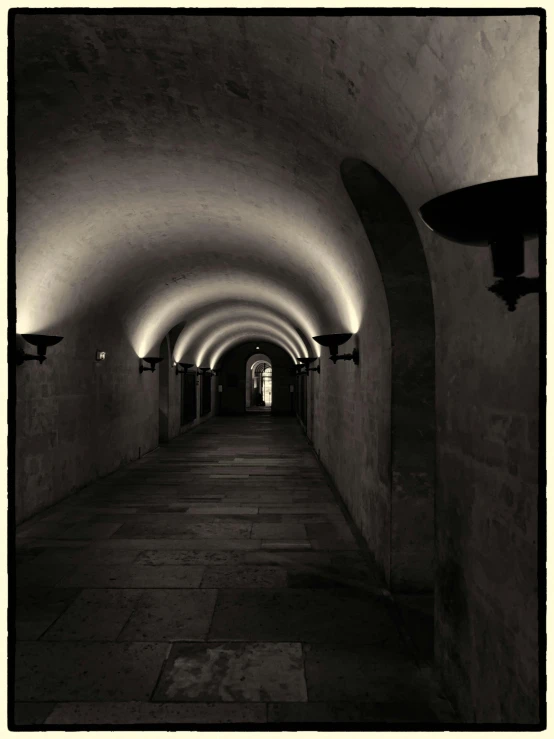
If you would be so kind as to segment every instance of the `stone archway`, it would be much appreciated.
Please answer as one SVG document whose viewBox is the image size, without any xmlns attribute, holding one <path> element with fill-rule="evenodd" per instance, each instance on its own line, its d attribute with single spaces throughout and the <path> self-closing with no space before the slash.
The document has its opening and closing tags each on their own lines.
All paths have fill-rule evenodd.
<svg viewBox="0 0 554 739">
<path fill-rule="evenodd" d="M 435 332 L 432 288 L 424 251 L 417 228 L 406 204 L 392 184 L 375 169 L 361 160 L 347 159 L 341 163 L 341 173 L 344 185 L 361 219 L 381 272 L 388 304 L 391 332 L 391 509 L 390 589 L 397 592 L 432 591 L 434 584 L 434 548 L 435 460 L 435 379 L 434 372 L 435 350 Z"/>
<path fill-rule="evenodd" d="M 246 361 L 246 367 L 245 386 L 246 392 L 245 405 L 246 409 L 250 408 L 252 403 L 252 370 L 254 365 L 258 362 L 263 362 L 271 364 L 271 360 L 266 354 L 258 352 L 249 357 Z"/>
</svg>

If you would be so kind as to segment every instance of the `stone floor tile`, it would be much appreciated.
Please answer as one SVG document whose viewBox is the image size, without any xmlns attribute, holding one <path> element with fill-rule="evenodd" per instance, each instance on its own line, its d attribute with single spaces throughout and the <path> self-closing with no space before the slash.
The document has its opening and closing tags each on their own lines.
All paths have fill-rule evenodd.
<svg viewBox="0 0 554 739">
<path fill-rule="evenodd" d="M 187 515 L 215 515 L 219 516 L 236 515 L 256 515 L 258 512 L 258 507 L 250 506 L 221 506 L 217 507 L 213 506 L 209 507 L 191 506 L 187 510 Z"/>
<path fill-rule="evenodd" d="M 54 701 L 148 700 L 154 688 L 168 650 L 168 645 L 160 644 L 53 642 L 22 642 L 16 646 L 15 669 L 15 698 L 17 702 Z"/>
<path fill-rule="evenodd" d="M 166 642 L 181 641 L 196 641 L 205 639 L 211 623 L 217 595 L 217 590 L 201 589 L 203 590 L 152 590 L 144 592 L 128 621 L 118 637 L 118 641 L 162 641 Z"/>
<path fill-rule="evenodd" d="M 254 523 L 252 527 L 252 538 L 258 538 L 264 540 L 270 539 L 285 540 L 301 540 L 306 539 L 306 529 L 303 524 L 293 523 L 287 523 L 283 524 L 275 523 Z"/>
<path fill-rule="evenodd" d="M 19 588 L 16 592 L 15 625 L 16 639 L 21 640 L 34 640 L 39 638 L 69 606 L 73 602 L 80 592 L 80 588 L 48 588 L 34 587 L 29 589 Z"/>
<path fill-rule="evenodd" d="M 147 550 L 140 552 L 137 556 L 136 563 L 153 566 L 168 565 L 210 565 L 215 566 L 222 565 L 229 566 L 241 564 L 245 555 L 243 552 L 225 551 L 181 550 Z"/>
<path fill-rule="evenodd" d="M 252 526 L 251 522 L 227 522 L 181 523 L 173 522 L 160 523 L 159 522 L 127 523 L 122 525 L 115 533 L 113 538 L 141 538 L 152 539 L 169 537 L 170 538 L 197 538 L 201 539 L 210 538 L 238 539 L 249 538 Z"/>
<path fill-rule="evenodd" d="M 32 548 L 57 548 L 82 549 L 90 545 L 90 541 L 72 540 L 37 538 L 28 538 L 26 537 L 20 538 L 16 535 L 16 551 L 23 551 Z"/>
<path fill-rule="evenodd" d="M 377 703 L 385 703 L 416 702 L 424 697 L 424 680 L 406 647 L 400 643 L 395 648 L 388 644 L 312 644 L 304 644 L 306 676 L 310 701 L 355 701 Z"/>
<path fill-rule="evenodd" d="M 77 565 L 71 558 L 58 557 L 55 561 L 48 561 L 49 558 L 42 555 L 34 559 L 16 567 L 15 578 L 16 586 L 20 588 L 41 587 L 55 587 L 60 581 L 65 576 L 75 569 Z"/>
<path fill-rule="evenodd" d="M 261 541 L 254 539 L 227 539 L 223 538 L 203 539 L 190 538 L 172 539 L 118 539 L 117 538 L 96 542 L 97 548 L 121 548 L 145 550 L 194 550 L 217 551 L 258 550 L 261 546 Z"/>
<path fill-rule="evenodd" d="M 200 566 L 161 566 L 155 567 L 133 563 L 131 564 L 90 564 L 79 567 L 58 584 L 63 587 L 102 588 L 195 588 L 199 586 L 203 575 L 204 568 Z"/>
<path fill-rule="evenodd" d="M 266 703 L 157 703 L 130 701 L 131 702 L 69 703 L 58 703 L 45 724 L 71 725 L 118 724 L 164 724 L 169 723 L 192 724 L 260 724 L 266 722 Z"/>
<path fill-rule="evenodd" d="M 135 589 L 122 590 L 100 589 L 82 590 L 72 604 L 42 636 L 41 641 L 114 641 L 124 626 L 141 596 L 143 591 Z"/>
<path fill-rule="evenodd" d="M 43 549 L 42 554 L 33 562 L 37 568 L 56 571 L 60 569 L 71 567 L 75 568 L 80 565 L 87 564 L 120 564 L 133 562 L 137 556 L 136 552 L 120 550 L 99 549 L 96 545 L 89 542 L 89 546 L 79 547 L 52 547 Z"/>
<path fill-rule="evenodd" d="M 202 588 L 272 588 L 287 587 L 287 571 L 279 567 L 248 565 L 236 565 L 234 566 L 208 566 L 204 574 L 201 585 Z"/>
<path fill-rule="evenodd" d="M 273 419 L 267 414 L 250 426 L 251 419 L 216 419 L 154 451 L 24 523 L 16 535 L 20 581 L 31 585 L 20 597 L 18 635 L 37 640 L 36 646 L 23 643 L 17 678 L 20 714 L 54 725 L 145 723 L 259 723 L 269 714 L 273 723 L 385 722 L 451 720 L 446 700 L 428 673 L 432 603 L 389 598 L 380 574 L 362 550 L 294 419 Z M 46 588 L 51 581 L 66 587 Z M 163 664 L 173 642 L 170 659 Z"/>
<path fill-rule="evenodd" d="M 120 522 L 107 523 L 107 522 L 100 523 L 96 522 L 82 522 L 74 525 L 67 529 L 59 538 L 83 540 L 108 538 L 120 528 L 121 524 Z"/>
<path fill-rule="evenodd" d="M 303 701 L 307 700 L 301 644 L 295 643 L 252 643 L 224 644 L 180 644 L 173 647 L 154 695 L 154 700 L 171 701 L 220 701 L 224 702 Z"/>
<path fill-rule="evenodd" d="M 221 590 L 208 638 L 213 641 L 249 640 L 270 641 L 342 642 L 364 644 L 387 642 L 393 649 L 401 638 L 391 617 L 390 604 L 385 600 L 361 591 L 348 588 L 338 589 L 284 589 L 236 590 Z"/>
<path fill-rule="evenodd" d="M 303 551 L 311 549 L 311 543 L 305 540 L 283 540 L 271 539 L 262 541 L 261 546 L 262 550 L 278 550 Z"/>
<path fill-rule="evenodd" d="M 17 538 L 36 539 L 42 538 L 49 539 L 55 539 L 66 531 L 73 524 L 66 522 L 43 522 L 32 519 L 19 526 L 17 530 Z"/>
<path fill-rule="evenodd" d="M 358 545 L 354 539 L 329 538 L 327 539 L 310 539 L 310 543 L 312 548 L 317 551 L 355 551 L 358 549 Z"/>
<path fill-rule="evenodd" d="M 260 504 L 258 512 L 260 514 L 281 514 L 286 515 L 295 514 L 299 515 L 322 514 L 336 515 L 341 510 L 335 507 L 330 507 L 323 505 L 308 506 L 305 504 L 294 504 L 286 505 L 281 501 L 277 501 L 276 505 Z"/>
<path fill-rule="evenodd" d="M 54 702 L 47 703 L 35 702 L 19 702 L 14 704 L 13 720 L 14 724 L 18 727 L 43 724 L 56 705 Z"/>
<path fill-rule="evenodd" d="M 342 723 L 388 723 L 393 724 L 409 722 L 417 722 L 434 723 L 438 720 L 430 708 L 417 702 L 411 703 L 400 702 L 376 703 L 344 702 L 309 702 L 305 703 L 269 703 L 267 707 L 268 713 L 268 723 L 315 723 L 324 724 L 337 722 Z"/>
</svg>

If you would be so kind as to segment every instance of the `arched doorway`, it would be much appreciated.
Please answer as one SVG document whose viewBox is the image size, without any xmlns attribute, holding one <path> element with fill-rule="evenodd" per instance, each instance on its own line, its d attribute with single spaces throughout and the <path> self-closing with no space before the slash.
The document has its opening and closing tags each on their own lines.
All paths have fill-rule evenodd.
<svg viewBox="0 0 554 739">
<path fill-rule="evenodd" d="M 245 388 L 246 392 L 245 405 L 247 411 L 256 412 L 271 411 L 272 401 L 272 374 L 273 370 L 270 358 L 264 354 L 257 354 L 250 357 L 246 363 L 246 381 Z"/>
<path fill-rule="evenodd" d="M 423 246 L 410 211 L 399 193 L 387 179 L 363 160 L 347 159 L 340 164 L 343 183 L 360 218 L 381 272 L 389 310 L 392 352 L 391 375 L 390 557 L 390 589 L 396 592 L 431 592 L 434 585 L 435 434 L 435 371 L 435 332 L 432 288 Z"/>
</svg>

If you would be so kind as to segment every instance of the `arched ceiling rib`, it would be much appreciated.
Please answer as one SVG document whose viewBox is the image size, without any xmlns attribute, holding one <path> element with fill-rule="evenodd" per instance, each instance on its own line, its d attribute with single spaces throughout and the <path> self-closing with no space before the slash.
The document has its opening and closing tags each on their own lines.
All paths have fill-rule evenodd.
<svg viewBox="0 0 554 739">
<path fill-rule="evenodd" d="M 175 325 L 214 300 L 249 300 L 276 312 L 309 337 L 338 330 L 357 332 L 374 290 L 382 289 L 377 267 L 361 225 L 340 179 L 339 164 L 346 156 L 363 159 L 382 172 L 403 195 L 412 211 L 435 194 L 485 180 L 536 173 L 537 17 L 421 17 L 345 16 L 286 17 L 159 15 L 61 15 L 18 15 L 15 23 L 18 331 L 62 330 L 65 323 L 101 313 L 122 322 L 138 355 L 147 352 Z"/>
<path fill-rule="evenodd" d="M 291 358 L 294 364 L 297 363 L 296 358 L 291 350 L 281 338 L 279 335 L 264 331 L 254 334 L 248 331 L 246 332 L 240 332 L 229 337 L 221 344 L 217 345 L 209 356 L 209 366 L 215 368 L 221 357 L 228 351 L 238 345 L 247 341 L 266 341 L 275 344 L 285 350 Z"/>
<path fill-rule="evenodd" d="M 286 337 L 298 356 L 303 356 L 302 352 L 308 351 L 306 346 L 289 322 L 270 311 L 255 305 L 238 305 L 228 304 L 223 307 L 212 309 L 205 315 L 189 319 L 188 325 L 183 329 L 176 342 L 174 352 L 174 358 L 178 361 L 188 357 L 196 357 L 199 343 L 206 343 L 212 334 L 224 330 L 234 330 L 238 325 L 242 325 L 246 322 L 261 324 L 279 331 Z"/>
<path fill-rule="evenodd" d="M 221 261 L 215 260 L 210 273 L 202 274 L 189 286 L 184 287 L 177 283 L 169 286 L 163 297 L 147 301 L 132 317 L 127 326 L 127 331 L 139 356 L 153 348 L 162 336 L 183 317 L 193 314 L 200 314 L 215 303 L 241 303 L 256 304 L 283 317 L 294 326 L 298 325 L 308 338 L 317 335 L 316 330 L 319 325 L 329 325 L 319 319 L 324 307 L 318 312 L 310 304 L 302 293 L 302 282 L 298 279 L 291 285 L 277 280 L 275 276 L 236 270 L 221 274 L 219 265 Z"/>
<path fill-rule="evenodd" d="M 319 212 L 316 203 L 307 198 L 299 205 L 290 182 L 288 189 L 281 174 L 271 188 L 258 174 L 225 162 L 199 162 L 184 156 L 167 172 L 163 156 L 125 164 L 130 181 L 126 186 L 117 172 L 122 163 L 116 158 L 104 157 L 87 169 L 91 178 L 120 185 L 116 193 L 103 192 L 100 186 L 65 212 L 60 207 L 32 226 L 22 205 L 19 242 L 30 244 L 21 254 L 18 271 L 21 307 L 32 306 L 37 284 L 30 278 L 37 273 L 43 281 L 57 286 L 49 301 L 41 305 L 40 316 L 55 323 L 82 307 L 83 313 L 91 304 L 112 301 L 118 314 L 125 317 L 138 311 L 157 312 L 151 303 L 165 300 L 172 286 L 187 287 L 200 277 L 215 271 L 219 277 L 236 272 L 253 272 L 293 286 L 301 275 L 303 291 L 323 323 L 333 322 L 355 331 L 360 319 L 360 293 L 354 276 L 343 256 L 345 237 L 331 220 Z M 73 182 L 73 167 L 65 170 L 66 183 L 47 183 L 67 199 L 73 190 L 85 187 L 84 181 Z M 233 183 L 223 188 L 220 183 Z"/>
<path fill-rule="evenodd" d="M 259 340 L 262 335 L 266 337 L 271 336 L 288 350 L 296 363 L 298 349 L 287 334 L 279 328 L 274 327 L 265 323 L 251 319 L 237 322 L 219 329 L 208 334 L 199 346 L 196 356 L 196 362 L 199 366 L 208 359 L 211 367 L 219 347 L 225 343 L 228 338 L 239 335 L 253 341 Z"/>
</svg>

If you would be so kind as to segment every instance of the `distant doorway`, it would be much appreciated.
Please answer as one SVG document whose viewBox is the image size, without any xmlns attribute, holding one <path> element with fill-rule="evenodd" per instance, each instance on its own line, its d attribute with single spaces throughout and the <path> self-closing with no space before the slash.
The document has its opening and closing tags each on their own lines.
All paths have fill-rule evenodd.
<svg viewBox="0 0 554 739">
<path fill-rule="evenodd" d="M 272 403 L 272 367 L 268 357 L 264 355 L 256 355 L 247 360 L 246 405 L 247 412 L 270 412 Z"/>
</svg>

